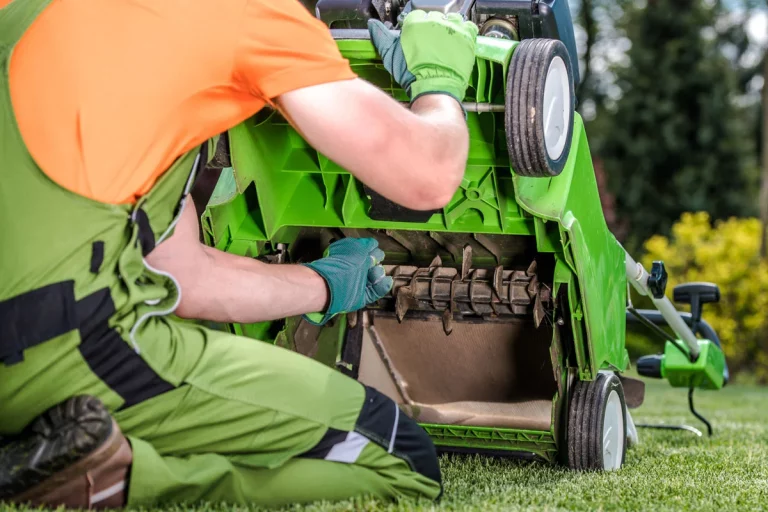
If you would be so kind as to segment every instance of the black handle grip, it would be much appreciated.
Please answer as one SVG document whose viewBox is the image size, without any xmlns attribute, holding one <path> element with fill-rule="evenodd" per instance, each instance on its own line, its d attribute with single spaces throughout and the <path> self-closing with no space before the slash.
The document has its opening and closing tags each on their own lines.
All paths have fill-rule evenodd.
<svg viewBox="0 0 768 512">
<path fill-rule="evenodd" d="M 637 369 L 639 374 L 645 377 L 654 378 L 662 378 L 662 371 L 661 371 L 663 359 L 663 355 L 657 354 L 659 355 L 651 355 L 640 357 L 637 361 Z"/>
</svg>

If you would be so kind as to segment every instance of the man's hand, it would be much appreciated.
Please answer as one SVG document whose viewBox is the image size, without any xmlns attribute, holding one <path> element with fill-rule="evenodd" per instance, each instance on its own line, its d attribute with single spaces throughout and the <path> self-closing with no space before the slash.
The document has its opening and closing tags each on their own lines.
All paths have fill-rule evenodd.
<svg viewBox="0 0 768 512">
<path fill-rule="evenodd" d="M 173 235 L 156 247 L 146 258 L 152 267 L 172 274 L 179 283 L 181 290 L 181 301 L 175 313 L 180 317 L 228 323 L 253 323 L 324 311 L 314 323 L 325 322 L 335 314 L 358 309 L 382 297 L 392 286 L 392 277 L 385 277 L 383 267 L 379 264 L 384 256 L 374 239 L 345 239 L 330 245 L 326 257 L 306 265 L 290 264 L 269 264 L 250 258 L 227 253 L 202 245 L 198 239 L 198 223 L 195 210 L 190 202 L 183 211 Z"/>
<path fill-rule="evenodd" d="M 319 273 L 326 281 L 329 291 L 329 305 L 324 313 L 306 315 L 307 320 L 318 325 L 324 324 L 336 314 L 356 311 L 381 298 L 390 290 L 393 284 L 392 278 L 385 275 L 384 269 L 380 264 L 384 257 L 383 251 L 378 248 L 378 242 L 372 238 L 359 239 L 345 238 L 330 245 L 324 258 L 304 265 Z"/>
<path fill-rule="evenodd" d="M 475 47 L 478 30 L 474 23 L 464 20 L 459 14 L 453 13 L 447 14 L 417 10 L 406 15 L 400 37 L 395 36 L 379 20 L 370 20 L 368 24 L 373 43 L 382 58 L 384 66 L 412 100 L 426 94 L 439 93 L 446 94 L 454 98 L 460 103 L 464 98 L 475 60 Z"/>
</svg>

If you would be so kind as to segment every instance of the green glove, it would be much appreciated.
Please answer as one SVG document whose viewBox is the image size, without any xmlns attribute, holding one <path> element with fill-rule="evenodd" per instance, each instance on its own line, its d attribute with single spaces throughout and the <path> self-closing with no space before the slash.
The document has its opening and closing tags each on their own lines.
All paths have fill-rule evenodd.
<svg viewBox="0 0 768 512">
<path fill-rule="evenodd" d="M 384 24 L 377 20 L 369 20 L 368 25 L 372 41 L 383 61 L 384 66 L 413 101 L 421 95 L 435 93 L 447 94 L 453 97 L 460 103 L 464 98 L 475 61 L 475 48 L 478 29 L 474 23 L 465 20 L 457 13 L 444 14 L 439 12 L 427 12 L 415 9 L 404 18 L 401 35 L 397 36 L 388 30 Z"/>
<path fill-rule="evenodd" d="M 353 238 L 346 238 L 329 245 L 325 257 L 304 265 L 314 270 L 324 278 L 328 286 L 330 296 L 329 305 L 326 312 L 309 314 L 304 316 L 309 322 L 318 325 L 323 325 L 336 314 L 356 311 L 380 299 L 393 287 L 393 277 L 386 276 L 383 268 L 380 264 L 384 257 L 384 252 L 378 248 L 378 242 L 372 238 L 357 239 Z"/>
</svg>

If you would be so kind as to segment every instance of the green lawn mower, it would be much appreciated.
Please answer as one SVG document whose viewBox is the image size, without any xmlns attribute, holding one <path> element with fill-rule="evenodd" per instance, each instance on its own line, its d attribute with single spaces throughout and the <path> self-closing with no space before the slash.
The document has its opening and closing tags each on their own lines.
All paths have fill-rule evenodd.
<svg viewBox="0 0 768 512">
<path fill-rule="evenodd" d="M 408 100 L 383 67 L 368 37 L 367 20 L 377 18 L 394 31 L 410 9 L 456 12 L 479 26 L 475 69 L 464 101 L 471 140 L 464 181 L 446 208 L 429 212 L 407 210 L 380 196 L 307 144 L 276 111 L 266 108 L 227 133 L 219 147 L 222 170 L 201 220 L 205 242 L 225 251 L 274 263 L 303 262 L 319 258 L 330 243 L 344 237 L 374 237 L 386 254 L 385 271 L 395 279 L 390 294 L 367 309 L 334 319 L 321 328 L 296 317 L 277 322 L 227 326 L 235 333 L 299 351 L 387 394 L 424 427 L 440 450 L 531 457 L 577 469 L 614 470 L 623 466 L 627 444 L 637 437 L 628 409 L 643 403 L 643 382 L 622 376 L 631 363 L 624 343 L 628 320 L 640 322 L 667 343 L 664 354 L 639 360 L 641 374 L 666 378 L 675 387 L 719 389 L 728 376 L 717 336 L 701 318 L 701 306 L 720 297 L 716 286 L 698 282 L 675 289 L 675 300 L 691 304 L 691 313 L 679 313 L 665 296 L 666 273 L 660 261 L 648 273 L 625 252 L 606 227 L 583 123 L 575 109 L 574 84 L 578 82 L 578 65 L 571 15 L 564 0 L 321 0 L 304 3 L 328 27 L 356 73 L 403 103 Z M 628 295 L 629 283 L 658 306 L 658 311 L 635 310 Z"/>
</svg>

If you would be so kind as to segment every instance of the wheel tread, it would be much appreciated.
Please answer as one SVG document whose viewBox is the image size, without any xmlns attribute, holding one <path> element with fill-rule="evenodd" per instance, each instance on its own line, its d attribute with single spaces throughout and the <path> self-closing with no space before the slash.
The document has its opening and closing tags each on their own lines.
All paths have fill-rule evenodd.
<svg viewBox="0 0 768 512">
<path fill-rule="evenodd" d="M 562 155 L 558 161 L 551 161 L 547 155 L 543 127 L 543 112 L 539 109 L 531 110 L 530 105 L 540 105 L 543 101 L 546 75 L 551 61 L 555 56 L 561 57 L 565 63 L 570 82 L 571 107 L 574 105 L 574 94 L 573 77 L 566 48 L 560 40 L 538 38 L 523 40 L 515 50 L 510 63 L 507 82 L 505 124 L 510 165 L 517 175 L 529 177 L 550 177 L 558 175 L 564 167 L 570 148 L 574 114 L 572 109 L 568 137 Z"/>
<path fill-rule="evenodd" d="M 599 373 L 593 381 L 578 381 L 574 383 L 568 412 L 567 443 L 567 459 L 570 469 L 591 471 L 604 469 L 603 464 L 603 458 L 602 431 L 607 400 L 613 390 L 618 392 L 622 409 L 623 427 L 626 435 L 626 416 L 624 395 L 620 380 L 616 375 L 612 374 Z M 623 440 L 621 463 L 623 465 L 626 454 L 626 440 Z"/>
<path fill-rule="evenodd" d="M 581 457 L 578 448 L 580 446 L 578 440 L 581 435 L 580 412 L 583 406 L 585 388 L 577 381 L 574 386 L 573 395 L 571 399 L 571 406 L 569 409 L 569 416 L 568 437 L 567 441 L 569 456 L 569 466 L 573 469 L 581 469 Z"/>
<path fill-rule="evenodd" d="M 588 426 L 588 430 L 592 435 L 587 436 L 588 443 L 585 443 L 587 457 L 586 466 L 591 470 L 598 470 L 602 465 L 602 426 L 604 415 L 604 408 L 598 407 L 605 401 L 605 375 L 601 373 L 597 375 L 593 385 L 589 386 L 593 394 L 593 398 L 589 408 L 590 412 L 590 422 Z"/>
</svg>

